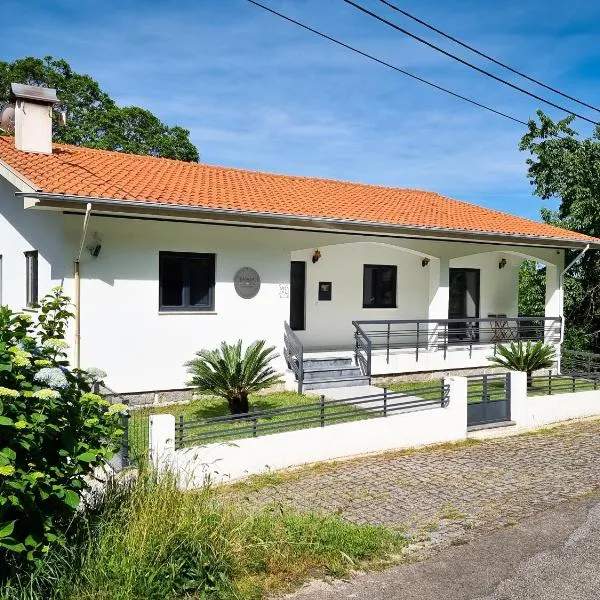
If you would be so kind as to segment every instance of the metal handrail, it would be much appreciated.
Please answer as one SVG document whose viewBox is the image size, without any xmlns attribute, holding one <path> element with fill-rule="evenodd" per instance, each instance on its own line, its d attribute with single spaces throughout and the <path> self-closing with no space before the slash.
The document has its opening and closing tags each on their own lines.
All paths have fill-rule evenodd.
<svg viewBox="0 0 600 600">
<path fill-rule="evenodd" d="M 289 367 L 295 374 L 297 381 L 298 389 L 297 387 L 298 394 L 302 394 L 303 390 L 304 372 L 304 349 L 302 343 L 286 321 L 284 321 L 284 356 Z"/>
<path fill-rule="evenodd" d="M 360 366 L 362 373 L 370 377 L 371 373 L 372 347 L 372 343 L 368 336 L 357 322 L 353 321 L 352 323 L 355 328 L 355 362 L 357 366 Z"/>
<path fill-rule="evenodd" d="M 390 350 L 408 348 L 413 349 L 418 362 L 420 349 L 443 349 L 445 359 L 449 347 L 468 347 L 470 357 L 474 346 L 493 345 L 495 354 L 497 344 L 520 340 L 545 340 L 552 343 L 559 343 L 562 326 L 562 317 L 511 317 L 499 315 L 494 317 L 477 318 L 427 319 L 363 320 L 351 322 L 355 328 L 355 358 L 365 375 L 371 376 L 372 350 L 386 350 L 386 363 L 390 364 Z"/>
</svg>

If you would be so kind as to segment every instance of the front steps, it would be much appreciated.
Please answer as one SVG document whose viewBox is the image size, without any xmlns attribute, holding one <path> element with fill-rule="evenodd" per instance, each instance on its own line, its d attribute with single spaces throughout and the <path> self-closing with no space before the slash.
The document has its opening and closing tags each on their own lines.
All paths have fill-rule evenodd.
<svg viewBox="0 0 600 600">
<path fill-rule="evenodd" d="M 304 374 L 303 390 L 308 391 L 310 390 L 360 386 L 369 385 L 369 377 L 363 375 L 359 367 L 355 366 L 351 357 L 335 356 L 322 358 L 305 358 L 303 362 Z"/>
</svg>

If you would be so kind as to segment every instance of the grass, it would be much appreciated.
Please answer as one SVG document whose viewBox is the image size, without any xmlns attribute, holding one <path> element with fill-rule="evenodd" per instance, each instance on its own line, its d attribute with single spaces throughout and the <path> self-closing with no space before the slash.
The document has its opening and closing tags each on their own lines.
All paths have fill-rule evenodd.
<svg viewBox="0 0 600 600">
<path fill-rule="evenodd" d="M 142 473 L 140 477 L 120 486 L 112 485 L 105 496 L 91 512 L 79 516 L 73 527 L 70 545 L 67 549 L 54 549 L 36 572 L 26 575 L 22 572 L 4 584 L 0 597 L 4 600 L 179 600 L 197 598 L 220 600 L 256 600 L 292 589 L 311 577 L 346 576 L 353 570 L 384 565 L 408 544 L 408 540 L 398 532 L 379 526 L 354 525 L 332 516 L 301 515 L 281 510 L 249 512 L 218 497 L 208 488 L 196 493 L 183 492 L 168 474 L 158 478 L 150 473 Z"/>
<path fill-rule="evenodd" d="M 197 445 L 203 443 L 224 441 L 253 437 L 252 420 L 216 422 L 209 421 L 215 417 L 224 417 L 229 415 L 228 405 L 224 399 L 208 396 L 198 398 L 187 404 L 172 405 L 163 407 L 150 407 L 131 411 L 131 418 L 129 422 L 129 443 L 133 453 L 142 451 L 148 444 L 148 418 L 150 414 L 174 414 L 178 423 L 182 415 L 185 423 L 207 420 L 191 430 L 186 430 L 186 445 Z M 249 401 L 251 410 L 258 413 L 256 421 L 257 433 L 277 432 L 308 428 L 319 427 L 320 409 L 318 396 L 302 395 L 292 392 L 275 392 L 266 394 L 251 395 Z M 356 406 L 337 406 L 326 406 L 325 423 L 349 421 L 374 417 L 378 414 L 365 411 Z M 286 408 L 298 408 L 292 412 L 285 414 L 260 414 L 260 412 Z M 275 424 L 279 426 L 274 430 L 265 429 Z"/>
</svg>

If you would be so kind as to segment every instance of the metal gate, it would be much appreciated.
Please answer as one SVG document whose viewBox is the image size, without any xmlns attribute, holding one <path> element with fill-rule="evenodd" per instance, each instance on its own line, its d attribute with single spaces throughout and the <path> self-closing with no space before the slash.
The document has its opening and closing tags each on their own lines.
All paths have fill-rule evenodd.
<svg viewBox="0 0 600 600">
<path fill-rule="evenodd" d="M 467 426 L 471 426 L 510 421 L 510 379 L 508 373 L 468 376 Z"/>
</svg>

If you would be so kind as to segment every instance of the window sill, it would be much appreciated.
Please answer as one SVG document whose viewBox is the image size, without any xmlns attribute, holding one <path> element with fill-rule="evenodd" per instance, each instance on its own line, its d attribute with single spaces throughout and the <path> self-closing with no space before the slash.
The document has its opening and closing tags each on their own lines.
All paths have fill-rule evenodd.
<svg viewBox="0 0 600 600">
<path fill-rule="evenodd" d="M 24 307 L 23 309 L 22 307 L 22 312 L 31 313 L 38 313 L 39 311 L 39 309 L 30 307 Z"/>
<path fill-rule="evenodd" d="M 209 311 L 180 310 L 176 311 L 158 311 L 158 316 L 169 315 L 215 315 L 219 314 L 215 311 Z"/>
</svg>

